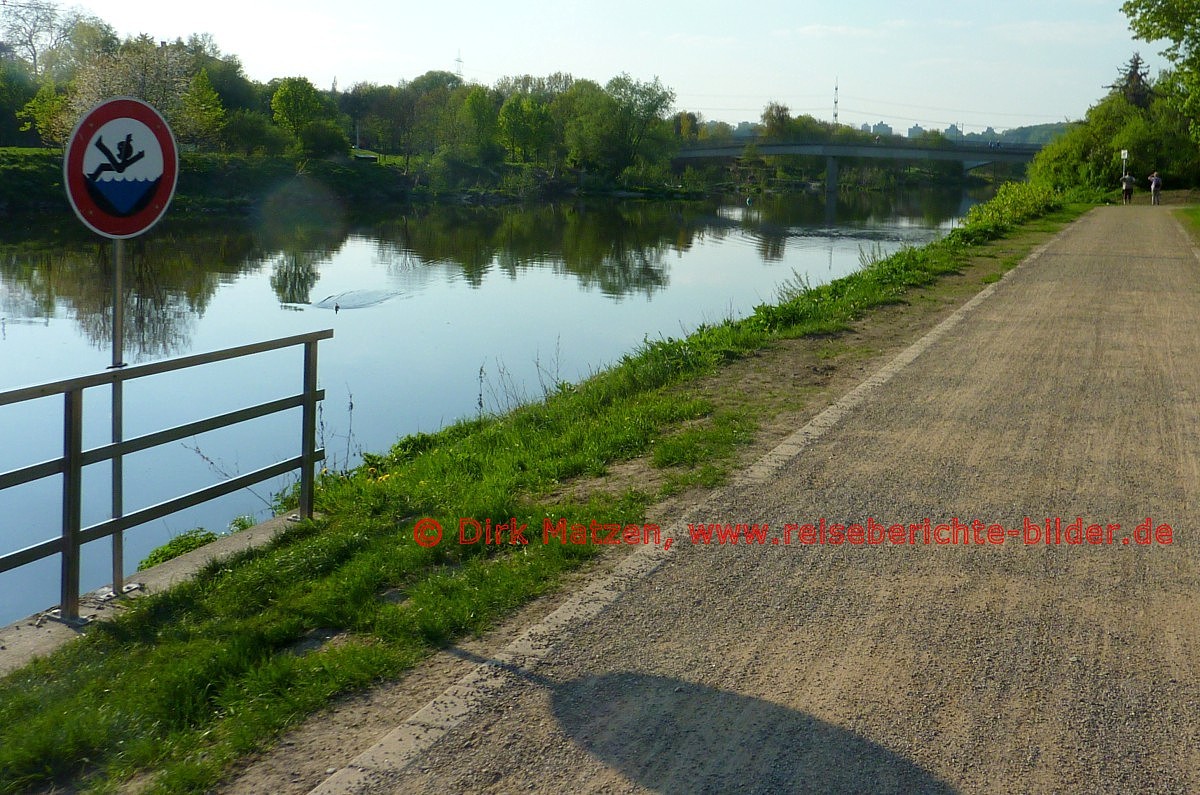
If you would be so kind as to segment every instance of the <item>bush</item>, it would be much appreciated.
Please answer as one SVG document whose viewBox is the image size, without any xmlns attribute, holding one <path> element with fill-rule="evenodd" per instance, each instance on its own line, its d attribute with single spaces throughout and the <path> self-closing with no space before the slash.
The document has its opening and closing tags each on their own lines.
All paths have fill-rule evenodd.
<svg viewBox="0 0 1200 795">
<path fill-rule="evenodd" d="M 250 111 L 240 110 L 229 115 L 222 129 L 222 144 L 228 151 L 250 155 L 258 154 L 272 156 L 281 155 L 288 147 L 291 142 L 291 136 L 283 130 L 272 124 L 269 118 L 263 114 Z"/>
<path fill-rule="evenodd" d="M 307 124 L 300 129 L 298 135 L 300 149 L 303 155 L 315 158 L 323 158 L 335 155 L 341 155 L 348 156 L 350 149 L 349 141 L 339 125 L 329 120 L 321 120 Z"/>
</svg>

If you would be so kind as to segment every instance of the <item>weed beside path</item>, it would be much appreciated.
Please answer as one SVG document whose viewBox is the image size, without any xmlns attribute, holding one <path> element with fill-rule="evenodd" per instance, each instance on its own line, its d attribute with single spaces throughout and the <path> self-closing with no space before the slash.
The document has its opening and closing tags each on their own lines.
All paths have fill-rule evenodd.
<svg viewBox="0 0 1200 795">
<path fill-rule="evenodd" d="M 0 787 L 4 792 L 57 783 L 103 788 L 151 769 L 159 791 L 205 791 L 243 757 L 334 698 L 396 676 L 463 634 L 482 633 L 605 548 L 590 544 L 542 543 L 544 522 L 640 524 L 653 518 L 660 500 L 711 486 L 815 412 L 880 358 L 912 339 L 1004 271 L 1083 208 L 1055 211 L 1048 201 L 1031 214 L 1051 213 L 1010 238 L 994 241 L 1030 215 L 985 213 L 946 242 L 897 255 L 854 277 L 824 287 L 798 290 L 779 307 L 762 307 L 749 319 L 701 329 L 686 339 L 656 341 L 585 384 L 560 386 L 544 403 L 404 440 L 351 473 L 326 473 L 318 497 L 325 519 L 296 527 L 275 543 L 213 566 L 171 592 L 142 599 L 119 621 L 99 626 L 84 641 L 7 678 L 0 687 Z M 453 537 L 466 517 L 482 523 L 527 525 L 528 545 L 457 544 Z M 448 537 L 434 547 L 414 543 L 414 520 L 425 517 L 439 520 Z"/>
</svg>

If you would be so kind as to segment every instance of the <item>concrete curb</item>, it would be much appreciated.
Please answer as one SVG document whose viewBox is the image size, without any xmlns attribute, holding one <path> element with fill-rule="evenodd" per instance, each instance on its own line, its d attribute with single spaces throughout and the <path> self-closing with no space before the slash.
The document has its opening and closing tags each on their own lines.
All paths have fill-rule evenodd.
<svg viewBox="0 0 1200 795">
<path fill-rule="evenodd" d="M 80 596 L 80 616 L 88 621 L 77 626 L 52 617 L 48 611 L 25 618 L 0 629 L 0 677 L 48 654 L 78 637 L 85 636 L 92 621 L 111 620 L 125 612 L 131 600 L 148 593 L 158 593 L 188 579 L 214 559 L 224 559 L 244 550 L 265 545 L 296 520 L 292 514 L 273 518 L 246 530 L 221 537 L 212 543 L 129 577 L 127 581 L 139 583 L 140 587 L 121 598 L 106 601 L 102 595 L 111 589 L 107 587 Z"/>
</svg>

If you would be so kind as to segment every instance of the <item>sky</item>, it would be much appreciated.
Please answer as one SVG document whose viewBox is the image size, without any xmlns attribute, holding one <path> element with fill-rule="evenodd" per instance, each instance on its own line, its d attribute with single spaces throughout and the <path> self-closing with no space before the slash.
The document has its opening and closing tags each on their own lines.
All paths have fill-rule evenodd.
<svg viewBox="0 0 1200 795">
<path fill-rule="evenodd" d="M 676 94 L 676 109 L 699 112 L 706 120 L 757 121 L 768 102 L 783 103 L 792 112 L 832 122 L 836 85 L 839 121 L 856 126 L 884 121 L 902 133 L 914 124 L 939 131 L 955 123 L 969 133 L 1078 119 L 1105 94 L 1135 52 L 1140 52 L 1154 76 L 1168 64 L 1159 54 L 1164 45 L 1133 40 L 1118 0 L 956 0 L 755 0 L 751 2 L 695 0 L 510 0 L 483 3 L 476 0 L 361 0 L 344 4 L 306 0 L 224 0 L 103 3 L 93 1 L 60 5 L 82 8 L 112 25 L 121 37 L 146 33 L 161 41 L 208 32 L 224 55 L 237 55 L 251 80 L 304 76 L 320 88 L 348 88 L 359 81 L 394 85 L 435 69 L 461 73 L 465 81 L 490 86 L 505 76 L 562 72 L 603 83 L 624 72 L 641 83 L 657 79 Z"/>
</svg>

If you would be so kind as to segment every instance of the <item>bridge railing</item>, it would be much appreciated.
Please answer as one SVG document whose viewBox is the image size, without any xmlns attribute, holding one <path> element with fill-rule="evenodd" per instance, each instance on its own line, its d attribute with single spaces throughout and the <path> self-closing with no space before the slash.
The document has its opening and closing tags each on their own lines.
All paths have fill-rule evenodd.
<svg viewBox="0 0 1200 795">
<path fill-rule="evenodd" d="M 896 137 L 884 137 L 877 141 L 871 139 L 853 140 L 798 138 L 754 137 L 715 141 L 700 141 L 679 147 L 680 154 L 695 150 L 740 150 L 752 145 L 758 147 L 802 146 L 841 147 L 851 148 L 875 146 L 916 150 L 953 151 L 969 153 L 990 153 L 1003 152 L 1013 154 L 1035 154 L 1044 147 L 1040 144 L 1025 144 L 1004 142 L 942 140 L 932 142 L 925 140 Z"/>
<path fill-rule="evenodd" d="M 79 619 L 80 549 L 84 543 L 113 536 L 113 594 L 121 592 L 122 553 L 119 541 L 123 531 L 300 468 L 300 512 L 307 517 L 313 516 L 314 471 L 316 463 L 324 459 L 324 450 L 316 447 L 317 403 L 324 399 L 324 391 L 317 389 L 317 343 L 334 335 L 330 329 L 212 352 L 117 369 L 91 375 L 0 392 L 0 407 L 62 395 L 63 449 L 61 457 L 0 473 L 0 491 L 53 476 L 62 476 L 61 535 L 0 556 L 0 574 L 56 554 L 61 556 L 60 602 L 59 613 L 63 620 Z M 86 450 L 82 446 L 84 390 L 104 386 L 119 390 L 126 381 L 295 346 L 303 346 L 303 389 L 296 394 L 130 439 Z M 302 409 L 299 455 L 170 500 L 84 528 L 81 524 L 84 467 L 104 462 L 113 462 L 113 493 L 122 490 L 120 458 L 189 437 L 295 408 Z M 123 433 L 115 433 L 114 438 L 123 439 Z"/>
</svg>

